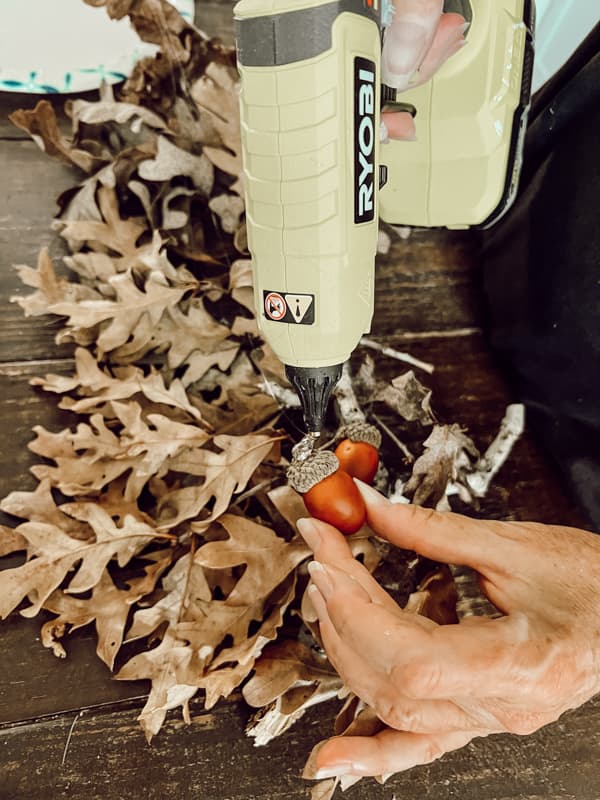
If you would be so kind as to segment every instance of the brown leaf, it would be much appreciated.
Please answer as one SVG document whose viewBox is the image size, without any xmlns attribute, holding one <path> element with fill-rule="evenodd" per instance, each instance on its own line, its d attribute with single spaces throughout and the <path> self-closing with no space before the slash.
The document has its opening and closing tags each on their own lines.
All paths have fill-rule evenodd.
<svg viewBox="0 0 600 800">
<path fill-rule="evenodd" d="M 97 345 L 101 354 L 114 350 L 126 343 L 142 321 L 147 320 L 149 326 L 140 342 L 139 331 L 136 347 L 140 347 L 142 341 L 151 341 L 152 329 L 157 324 L 166 310 L 175 306 L 192 286 L 170 287 L 162 276 L 155 272 L 151 273 L 142 290 L 138 288 L 131 272 L 117 275 L 110 279 L 110 285 L 115 290 L 116 300 L 83 300 L 76 302 L 63 301 L 49 305 L 48 312 L 68 317 L 67 324 L 72 328 L 74 338 L 78 341 L 79 332 L 93 331 L 98 325 Z"/>
<path fill-rule="evenodd" d="M 70 536 L 54 524 L 38 522 L 24 522 L 15 530 L 27 540 L 28 561 L 21 566 L 3 571 L 0 593 L 0 617 L 6 617 L 25 597 L 29 598 L 31 604 L 20 613 L 31 618 L 37 614 L 50 594 L 73 572 L 68 581 L 68 593 L 76 593 L 88 591 L 99 581 L 107 564 L 115 557 L 120 567 L 124 566 L 152 540 L 160 535 L 146 524 L 127 517 L 120 529 L 99 506 L 92 503 L 64 504 L 65 511 L 75 518 L 88 523 L 94 534 L 94 540 L 83 542 Z"/>
<path fill-rule="evenodd" d="M 222 541 L 211 542 L 201 547 L 196 554 L 195 560 L 206 568 L 217 569 L 231 568 L 237 566 L 246 565 L 246 570 L 227 599 L 228 604 L 248 604 L 266 596 L 284 581 L 289 574 L 294 571 L 295 567 L 310 555 L 311 551 L 300 537 L 289 543 L 278 536 L 272 529 L 246 518 L 230 514 L 225 514 L 217 520 L 230 537 Z"/>
<path fill-rule="evenodd" d="M 255 665 L 255 672 L 252 678 L 244 687 L 242 692 L 245 700 L 251 706 L 258 708 L 266 706 L 299 684 L 309 684 L 313 690 L 320 683 L 333 681 L 337 686 L 341 681 L 327 660 L 297 640 L 287 640 L 268 646 Z"/>
<path fill-rule="evenodd" d="M 82 125 L 98 125 L 108 123 L 139 129 L 142 123 L 152 129 L 159 131 L 163 131 L 167 129 L 165 121 L 161 116 L 148 109 L 132 103 L 114 101 L 112 94 L 97 101 L 89 101 L 79 98 L 67 102 L 67 112 L 72 120 L 74 133 L 77 134 Z"/>
<path fill-rule="evenodd" d="M 201 110 L 208 114 L 218 134 L 225 149 L 205 146 L 204 152 L 216 167 L 236 177 L 241 174 L 241 144 L 240 121 L 237 89 L 238 73 L 224 64 L 213 62 L 207 65 L 205 72 L 191 87 L 191 96 Z"/>
<path fill-rule="evenodd" d="M 58 221 L 54 223 L 54 227 L 68 243 L 71 250 L 75 252 L 81 250 L 86 245 L 100 252 L 109 252 L 113 251 L 121 255 L 131 255 L 136 253 L 138 240 L 147 229 L 146 225 L 134 219 L 122 219 L 120 215 L 118 200 L 116 193 L 113 188 L 102 185 L 98 189 L 97 194 L 99 210 L 102 216 L 102 221 L 90 220 Z"/>
<path fill-rule="evenodd" d="M 11 493 L 0 502 L 0 509 L 4 512 L 29 521 L 46 523 L 56 526 L 73 538 L 84 541 L 91 538 L 92 532 L 88 525 L 70 517 L 61 507 L 57 505 L 51 491 L 51 484 L 49 480 L 41 480 L 33 492 L 22 492 L 16 491 Z"/>
<path fill-rule="evenodd" d="M 124 403 L 113 401 L 111 407 L 123 427 L 118 436 L 109 429 L 100 413 L 90 416 L 90 425 L 81 422 L 74 432 L 64 431 L 58 434 L 50 434 L 39 426 L 34 429 L 38 438 L 28 445 L 32 451 L 55 462 L 55 466 L 38 464 L 31 469 L 38 479 L 47 479 L 66 495 L 75 496 L 101 491 L 105 486 L 130 470 L 124 495 L 126 502 L 136 499 L 150 478 L 155 475 L 161 475 L 178 456 L 201 447 L 210 439 L 209 434 L 197 425 L 180 423 L 161 414 L 149 414 L 143 420 L 141 407 L 135 402 Z"/>
<path fill-rule="evenodd" d="M 248 628 L 240 640 L 233 645 L 222 650 L 214 659 L 206 676 L 202 681 L 202 685 L 206 692 L 206 707 L 211 708 L 220 699 L 229 696 L 251 672 L 257 659 L 268 642 L 276 638 L 288 607 L 294 598 L 296 585 L 296 575 L 292 573 L 263 606 L 261 615 L 262 621 L 258 629 L 251 636 Z M 249 624 L 253 620 L 249 612 L 246 617 Z"/>
<path fill-rule="evenodd" d="M 192 529 L 198 532 L 204 531 L 212 521 L 218 519 L 227 509 L 234 493 L 243 491 L 254 471 L 268 455 L 279 437 L 272 434 L 249 434 L 245 436 L 218 435 L 214 437 L 213 442 L 218 452 L 200 448 L 171 459 L 170 468 L 185 474 L 200 476 L 202 483 L 174 491 L 159 504 L 159 519 L 161 528 L 170 528 L 187 519 L 193 519 Z M 214 497 L 214 504 L 205 518 L 197 519 L 199 514 Z"/>
<path fill-rule="evenodd" d="M 125 627 L 131 606 L 153 590 L 158 579 L 171 560 L 171 552 L 159 551 L 153 558 L 153 563 L 145 567 L 143 576 L 129 580 L 127 589 L 118 589 L 106 569 L 92 591 L 91 597 L 85 599 L 71 596 L 61 591 L 54 591 L 44 604 L 44 608 L 59 616 L 43 624 L 41 631 L 42 644 L 46 647 L 51 648 L 56 656 L 65 658 L 66 652 L 62 644 L 58 641 L 65 633 L 68 627 L 70 632 L 95 621 L 98 638 L 96 653 L 111 670 L 116 655 L 122 643 Z"/>
<path fill-rule="evenodd" d="M 427 505 L 435 508 L 444 500 L 448 483 L 457 479 L 461 471 L 471 466 L 471 458 L 478 458 L 478 453 L 471 439 L 465 435 L 459 425 L 436 426 L 424 443 L 424 452 L 414 463 L 411 477 L 406 485 L 405 490 L 408 494 L 413 493 L 412 502 L 418 505 Z"/>
<path fill-rule="evenodd" d="M 34 378 L 31 385 L 40 386 L 46 391 L 61 394 L 76 392 L 80 399 L 63 398 L 59 406 L 77 413 L 91 414 L 100 411 L 106 402 L 110 401 L 130 399 L 141 395 L 152 403 L 181 411 L 202 423 L 202 417 L 197 408 L 190 403 L 182 383 L 177 379 L 173 379 L 167 388 L 162 374 L 153 369 L 146 375 L 142 369 L 132 366 L 116 369 L 113 374 L 102 368 L 87 349 L 79 348 L 75 351 L 76 375 L 69 377 L 49 374 L 43 378 Z"/>
<path fill-rule="evenodd" d="M 436 421 L 431 409 L 431 391 L 422 385 L 415 376 L 411 369 L 406 373 L 393 379 L 390 385 L 380 386 L 375 398 L 384 402 L 394 411 L 408 421 L 418 421 L 424 425 L 431 425 Z"/>
<path fill-rule="evenodd" d="M 38 316 L 50 313 L 50 307 L 59 303 L 76 304 L 82 300 L 96 301 L 101 299 L 101 295 L 87 287 L 58 277 L 54 269 L 53 263 L 47 248 L 43 248 L 39 253 L 37 270 L 25 265 L 17 265 L 16 269 L 22 282 L 27 286 L 34 287 L 37 291 L 25 297 L 15 296 L 11 297 L 11 302 L 16 302 L 23 310 L 26 316 Z"/>
<path fill-rule="evenodd" d="M 0 557 L 1 557 L 27 549 L 27 539 L 13 529 L 4 525 L 0 525 Z"/>
<path fill-rule="evenodd" d="M 453 577 L 447 566 L 441 566 L 422 581 L 414 594 L 410 596 L 405 610 L 414 611 L 432 620 L 438 624 L 456 624 L 459 620 L 457 614 L 457 588 Z"/>
<path fill-rule="evenodd" d="M 195 399 L 196 403 L 201 411 L 204 419 L 219 433 L 226 433 L 230 435 L 245 435 L 257 430 L 269 421 L 275 424 L 274 417 L 278 414 L 279 406 L 273 398 L 253 387 L 241 387 L 239 391 L 229 391 L 226 406 L 219 406 Z"/>
<path fill-rule="evenodd" d="M 235 234 L 240 225 L 245 206 L 243 199 L 239 196 L 234 194 L 222 194 L 212 198 L 209 202 L 209 209 L 219 217 L 224 232 L 230 234 Z"/>
<path fill-rule="evenodd" d="M 194 654 L 187 642 L 177 638 L 175 630 L 168 628 L 160 644 L 147 652 L 142 653 L 129 660 L 116 675 L 117 680 L 127 680 L 150 679 L 152 686 L 147 701 L 138 719 L 149 743 L 158 732 L 164 721 L 168 710 L 183 706 L 185 710 L 189 701 L 198 691 L 198 685 L 186 683 L 179 679 L 179 675 L 185 676 L 190 670 L 190 665 Z"/>
<path fill-rule="evenodd" d="M 205 154 L 195 155 L 177 146 L 164 136 L 158 136 L 158 148 L 155 158 L 146 160 L 139 165 L 138 172 L 141 178 L 148 181 L 170 181 L 174 178 L 180 176 L 189 177 L 192 182 L 204 195 L 209 196 L 214 182 L 214 170 L 210 160 Z"/>
<path fill-rule="evenodd" d="M 49 155 L 69 164 L 76 166 L 88 173 L 92 172 L 105 162 L 105 159 L 98 158 L 87 151 L 77 147 L 60 132 L 53 107 L 47 100 L 40 100 L 33 110 L 18 110 L 9 115 L 9 119 L 18 127 L 30 134 L 32 138 L 41 149 Z"/>
</svg>

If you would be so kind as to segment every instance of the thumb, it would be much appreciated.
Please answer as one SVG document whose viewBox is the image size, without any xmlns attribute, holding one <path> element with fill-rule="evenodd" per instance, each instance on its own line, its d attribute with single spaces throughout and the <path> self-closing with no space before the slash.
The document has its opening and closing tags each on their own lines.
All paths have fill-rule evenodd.
<svg viewBox="0 0 600 800">
<path fill-rule="evenodd" d="M 450 512 L 441 512 L 413 505 L 392 503 L 373 488 L 355 479 L 366 505 L 368 522 L 374 533 L 400 548 L 412 550 L 428 558 L 441 562 L 468 566 L 481 573 L 494 572 L 515 558 L 514 543 L 500 533 L 507 524 L 495 521 L 476 520 Z"/>
<path fill-rule="evenodd" d="M 382 52 L 382 77 L 384 83 L 398 90 L 406 89 L 413 75 L 420 65 L 429 49 L 437 30 L 443 5 L 443 0 L 394 0 L 394 15 L 391 23 L 385 31 Z"/>
</svg>

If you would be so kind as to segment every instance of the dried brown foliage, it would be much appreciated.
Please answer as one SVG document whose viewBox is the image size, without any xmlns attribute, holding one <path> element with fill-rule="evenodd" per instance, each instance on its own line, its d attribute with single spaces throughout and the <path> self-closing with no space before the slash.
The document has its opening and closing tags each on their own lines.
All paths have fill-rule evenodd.
<svg viewBox="0 0 600 800">
<path fill-rule="evenodd" d="M 104 88 L 98 101 L 70 101 L 71 137 L 61 132 L 48 102 L 13 115 L 13 122 L 30 133 L 43 150 L 81 170 L 82 181 L 61 196 L 54 226 L 68 247 L 66 279 L 44 249 L 36 267 L 18 266 L 22 281 L 35 291 L 16 300 L 28 316 L 51 314 L 62 318 L 57 341 L 75 344 L 72 375 L 47 375 L 31 382 L 73 414 L 73 427 L 53 432 L 37 426 L 30 449 L 43 459 L 31 469 L 39 482 L 35 492 L 12 492 L 0 505 L 19 522 L 14 529 L 0 527 L 0 555 L 24 551 L 25 562 L 2 573 L 0 613 L 3 617 L 17 609 L 30 618 L 44 608 L 56 616 L 42 627 L 42 642 L 59 656 L 67 655 L 61 640 L 69 632 L 94 622 L 98 636 L 98 655 L 122 680 L 149 679 L 152 688 L 139 720 L 149 740 L 158 733 L 168 711 L 180 706 L 189 721 L 188 701 L 201 690 L 208 708 L 240 686 L 249 705 L 260 709 L 247 728 L 259 745 L 288 729 L 311 706 L 337 696 L 344 700 L 334 729 L 341 734 L 378 729 L 372 712 L 347 693 L 319 646 L 318 625 L 306 590 L 308 549 L 295 532 L 295 522 L 304 511 L 300 497 L 285 484 L 285 453 L 289 452 L 290 426 L 280 420 L 281 408 L 264 386 L 283 378 L 281 366 L 259 336 L 253 314 L 251 266 L 247 255 L 240 181 L 240 138 L 233 53 L 186 23 L 165 0 L 85 0 L 118 18 L 128 14 L 141 37 L 160 46 L 159 56 L 140 63 L 117 97 Z M 404 461 L 398 471 L 417 502 L 442 503 L 451 482 L 462 483 L 478 454 L 459 426 L 436 426 L 428 392 L 410 372 L 387 384 L 376 379 L 368 364 L 356 380 L 364 403 L 382 403 L 419 431 L 423 450 L 411 473 Z M 454 620 L 452 581 L 444 571 L 420 587 L 411 584 L 408 554 L 391 554 L 362 531 L 350 540 L 353 551 L 384 584 L 397 588 L 405 574 L 402 602 L 417 588 L 409 607 L 443 622 Z M 317 786 L 314 797 L 331 797 L 334 782 Z"/>
</svg>

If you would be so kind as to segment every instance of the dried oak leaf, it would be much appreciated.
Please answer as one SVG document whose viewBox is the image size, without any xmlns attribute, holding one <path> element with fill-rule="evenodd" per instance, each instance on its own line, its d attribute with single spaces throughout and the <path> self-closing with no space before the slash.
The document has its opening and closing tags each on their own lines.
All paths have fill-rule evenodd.
<svg viewBox="0 0 600 800">
<path fill-rule="evenodd" d="M 167 128 L 164 118 L 150 110 L 139 105 L 115 100 L 111 86 L 101 89 L 101 99 L 97 101 L 88 101 L 83 99 L 67 100 L 66 111 L 72 121 L 73 131 L 77 137 L 82 126 L 89 125 L 103 125 L 107 123 L 113 123 L 119 126 L 127 126 L 137 132 L 144 125 L 153 130 L 166 132 Z"/>
<path fill-rule="evenodd" d="M 55 462 L 55 466 L 44 464 L 36 465 L 31 469 L 38 479 L 46 479 L 68 496 L 78 496 L 100 491 L 108 484 L 128 472 L 124 496 L 125 501 L 134 501 L 151 478 L 165 474 L 174 459 L 190 457 L 186 454 L 200 448 L 210 439 L 209 434 L 196 424 L 181 423 L 161 414 L 149 413 L 144 419 L 140 405 L 133 401 L 126 403 L 111 401 L 111 410 L 123 426 L 117 435 L 109 429 L 101 414 L 92 414 L 90 424 L 80 423 L 74 432 L 67 430 L 53 435 L 38 425 L 34 429 L 38 437 L 28 446 L 33 452 Z"/>
<path fill-rule="evenodd" d="M 246 607 L 242 614 L 240 607 L 224 605 L 228 613 L 236 622 L 240 635 L 238 639 L 234 637 L 234 644 L 221 649 L 211 662 L 201 684 L 206 693 L 205 704 L 208 709 L 214 706 L 220 699 L 228 696 L 245 680 L 252 670 L 256 660 L 270 641 L 276 639 L 287 609 L 296 596 L 296 573 L 291 573 L 281 585 L 264 601 Z M 187 622 L 186 627 L 191 628 L 190 637 L 198 636 L 197 642 L 202 642 L 202 637 L 197 635 L 196 627 Z M 258 629 L 249 627 L 257 620 L 261 620 Z"/>
<path fill-rule="evenodd" d="M 185 683 L 188 673 L 198 675 L 192 666 L 194 652 L 186 640 L 179 639 L 174 629 L 168 627 L 159 645 L 130 659 L 115 676 L 117 680 L 150 680 L 152 684 L 148 699 L 138 719 L 148 742 L 159 732 L 168 711 L 183 705 L 183 715 L 186 722 L 191 722 L 188 705 L 189 701 L 197 692 L 199 687 L 193 683 Z"/>
<path fill-rule="evenodd" d="M 272 529 L 247 518 L 228 513 L 219 518 L 218 523 L 229 534 L 227 539 L 208 543 L 199 548 L 194 560 L 206 568 L 221 570 L 237 566 L 246 565 L 246 569 L 227 599 L 227 605 L 236 606 L 253 603 L 261 598 L 265 598 L 295 570 L 296 566 L 308 557 L 311 551 L 300 537 L 296 537 L 292 542 L 287 542 L 276 534 Z"/>
<path fill-rule="evenodd" d="M 235 64 L 234 51 L 209 38 L 185 20 L 167 0 L 84 0 L 91 5 L 98 6 L 105 5 L 111 17 L 117 19 L 129 14 L 132 25 L 142 40 L 158 45 L 161 51 L 154 57 L 143 58 L 136 63 L 122 90 L 123 99 L 145 107 L 150 107 L 165 113 L 172 109 L 178 96 L 187 98 L 188 84 L 203 72 L 207 64 L 215 60 Z"/>
<path fill-rule="evenodd" d="M 227 326 L 217 322 L 206 309 L 202 298 L 193 298 L 185 312 L 178 306 L 169 308 L 158 326 L 156 340 L 168 346 L 168 366 L 173 369 L 190 362 L 190 356 L 196 352 L 209 356 L 231 350 L 234 346 L 235 351 L 226 366 L 220 368 L 227 369 L 237 352 L 238 344 L 229 339 L 231 332 Z M 213 363 L 218 363 L 221 358 L 213 359 Z M 192 382 L 186 378 L 186 383 Z"/>
<path fill-rule="evenodd" d="M 432 425 L 435 421 L 435 417 L 431 409 L 431 390 L 422 385 L 419 380 L 415 377 L 414 372 L 411 370 L 393 379 L 390 384 L 379 387 L 374 399 L 382 401 L 392 410 L 408 421 L 417 421 L 424 425 Z"/>
<path fill-rule="evenodd" d="M 201 533 L 226 511 L 234 494 L 243 491 L 254 472 L 262 462 L 268 458 L 274 447 L 282 439 L 281 435 L 274 433 L 257 433 L 243 436 L 218 435 L 211 440 L 215 450 L 204 448 L 191 449 L 171 459 L 169 465 L 172 470 L 190 476 L 198 476 L 200 483 L 172 491 L 159 501 L 159 524 L 161 528 L 170 528 L 185 520 L 193 519 L 192 530 Z M 204 512 L 205 516 L 198 520 L 199 512 Z M 214 505 L 208 507 L 213 497 Z"/>
<path fill-rule="evenodd" d="M 4 525 L 0 525 L 0 557 L 1 557 L 27 549 L 27 540 L 14 529 Z"/>
<path fill-rule="evenodd" d="M 73 538 L 85 541 L 91 537 L 91 530 L 88 524 L 72 517 L 67 514 L 63 506 L 57 504 L 52 492 L 51 482 L 46 478 L 39 482 L 34 491 L 14 491 L 0 501 L 0 509 L 6 513 L 31 522 L 41 522 L 56 526 Z"/>
<path fill-rule="evenodd" d="M 438 624 L 455 624 L 459 621 L 457 614 L 457 587 L 450 571 L 447 566 L 441 566 L 424 579 L 410 596 L 404 610 L 420 614 L 432 620 Z"/>
<path fill-rule="evenodd" d="M 204 146 L 203 151 L 216 167 L 224 172 L 239 178 L 242 169 L 241 158 L 241 138 L 239 104 L 237 91 L 238 75 L 235 69 L 224 64 L 213 61 L 207 65 L 205 72 L 191 87 L 191 95 L 201 112 L 208 114 L 221 141 L 223 147 Z M 241 195 L 241 183 L 238 179 L 231 189 Z"/>
<path fill-rule="evenodd" d="M 171 263 L 165 247 L 166 242 L 158 231 L 154 231 L 151 241 L 139 245 L 122 256 L 93 250 L 75 253 L 64 257 L 64 263 L 79 276 L 80 280 L 98 291 L 102 297 L 114 298 L 114 290 L 110 283 L 111 278 L 120 273 L 130 272 L 139 282 L 143 282 L 153 273 L 158 273 L 164 276 L 171 285 L 192 284 L 195 280 L 192 274 L 183 266 L 176 267 Z"/>
<path fill-rule="evenodd" d="M 67 242 L 71 251 L 76 252 L 82 249 L 85 245 L 99 252 L 115 253 L 119 255 L 131 255 L 136 253 L 138 240 L 147 229 L 147 225 L 139 220 L 122 218 L 117 195 L 113 188 L 102 185 L 97 190 L 98 207 L 102 217 L 102 221 L 92 220 L 78 220 L 70 221 L 58 220 L 52 225 Z"/>
<path fill-rule="evenodd" d="M 423 445 L 425 451 L 414 463 L 411 477 L 405 487 L 406 494 L 413 494 L 412 500 L 414 504 L 440 508 L 446 508 L 446 491 L 448 484 L 457 480 L 463 471 L 471 469 L 471 459 L 477 459 L 479 454 L 472 441 L 457 424 L 442 426 L 436 425 Z"/>
<path fill-rule="evenodd" d="M 202 566 L 194 561 L 194 552 L 189 552 L 179 558 L 163 579 L 161 597 L 148 607 L 136 610 L 126 638 L 127 642 L 151 636 L 158 628 L 166 623 L 174 628 L 179 622 L 200 619 L 206 616 L 206 610 L 212 598 L 212 591 Z"/>
<path fill-rule="evenodd" d="M 240 226 L 245 209 L 244 201 L 240 196 L 233 194 L 221 194 L 211 199 L 208 204 L 211 211 L 219 217 L 222 229 L 226 233 L 234 235 Z"/>
<path fill-rule="evenodd" d="M 269 422 L 274 425 L 280 410 L 278 403 L 269 395 L 259 390 L 254 386 L 240 387 L 238 391 L 229 390 L 226 404 L 219 406 L 204 401 L 199 398 L 194 398 L 195 403 L 201 412 L 204 419 L 219 433 L 242 436 L 252 432 Z"/>
<path fill-rule="evenodd" d="M 297 640 L 285 640 L 268 646 L 256 664 L 253 677 L 244 687 L 242 693 L 246 702 L 256 708 L 264 707 L 286 694 L 290 689 L 300 685 L 316 687 L 317 683 L 334 680 L 336 684 L 340 683 L 339 677 L 326 658 Z"/>
<path fill-rule="evenodd" d="M 89 598 L 76 597 L 59 590 L 52 593 L 44 603 L 44 609 L 59 616 L 43 624 L 41 631 L 41 639 L 44 646 L 53 650 L 54 654 L 59 657 L 66 657 L 66 652 L 60 640 L 66 634 L 94 622 L 98 638 L 96 651 L 101 660 L 112 670 L 115 657 L 123 642 L 124 632 L 131 607 L 146 595 L 152 592 L 160 576 L 169 564 L 172 556 L 170 551 L 159 551 L 155 554 L 143 556 L 152 562 L 144 567 L 144 576 L 128 579 L 126 588 L 118 588 L 106 569 L 94 587 Z"/>
<path fill-rule="evenodd" d="M 76 373 L 69 377 L 49 373 L 43 378 L 35 378 L 30 381 L 31 385 L 39 386 L 46 391 L 64 395 L 75 391 L 79 398 L 64 397 L 59 404 L 60 408 L 67 409 L 79 414 L 90 414 L 99 412 L 108 401 L 131 399 L 139 395 L 154 404 L 178 410 L 199 422 L 203 421 L 201 413 L 189 400 L 181 381 L 173 379 L 167 388 L 162 374 L 152 368 L 146 373 L 140 368 L 132 366 L 113 368 L 112 372 L 107 368 L 101 369 L 97 361 L 89 351 L 83 348 L 77 348 L 75 355 Z"/>
<path fill-rule="evenodd" d="M 83 344 L 95 339 L 100 357 L 104 354 L 116 350 L 133 338 L 137 351 L 151 341 L 153 327 L 157 325 L 166 310 L 177 305 L 188 291 L 194 288 L 194 284 L 184 284 L 172 287 L 160 272 L 152 272 L 145 281 L 143 288 L 139 288 L 132 273 L 128 272 L 111 277 L 109 283 L 115 294 L 115 300 L 82 300 L 78 302 L 61 301 L 48 307 L 48 312 L 67 317 L 68 330 L 61 338 Z"/>
<path fill-rule="evenodd" d="M 164 136 L 159 136 L 157 152 L 154 158 L 143 161 L 138 168 L 138 174 L 144 181 L 171 181 L 175 178 L 182 176 L 188 177 L 196 188 L 207 197 L 211 194 L 214 181 L 214 167 L 206 154 L 195 155 L 177 146 Z"/>
<path fill-rule="evenodd" d="M 108 159 L 98 157 L 86 150 L 79 148 L 63 135 L 59 129 L 55 113 L 51 104 L 45 100 L 40 100 L 33 110 L 18 110 L 9 115 L 9 119 L 18 127 L 28 133 L 40 148 L 50 156 L 78 167 L 89 174 L 105 164 Z"/>
<path fill-rule="evenodd" d="M 254 666 L 254 674 L 242 690 L 244 698 L 249 705 L 261 709 L 250 721 L 246 728 L 246 734 L 255 739 L 255 746 L 262 746 L 283 733 L 302 717 L 308 708 L 336 697 L 342 688 L 341 680 L 326 659 L 299 641 L 286 640 L 268 646 Z"/>
<path fill-rule="evenodd" d="M 119 679 L 152 678 L 152 693 L 139 719 L 149 739 L 159 730 L 167 710 L 186 703 L 199 687 L 206 690 L 206 706 L 211 707 L 220 697 L 229 695 L 248 675 L 266 643 L 276 637 L 286 609 L 295 595 L 295 566 L 310 553 L 301 541 L 289 546 L 269 528 L 239 516 L 226 514 L 219 519 L 219 526 L 228 533 L 228 539 L 210 542 L 180 560 L 163 583 L 168 592 L 153 607 L 136 611 L 128 639 L 150 635 L 167 621 L 168 627 L 160 646 L 132 658 L 118 674 Z M 246 570 L 233 586 L 224 600 L 213 598 L 209 580 L 220 581 L 235 565 L 246 565 Z M 258 629 L 249 634 L 254 621 L 260 621 Z"/>
<path fill-rule="evenodd" d="M 15 530 L 27 540 L 27 561 L 20 566 L 3 571 L 0 592 L 0 617 L 4 618 L 26 598 L 32 603 L 21 612 L 22 616 L 32 617 L 37 615 L 52 592 L 66 580 L 68 593 L 80 593 L 88 591 L 98 583 L 107 564 L 114 558 L 122 568 L 148 544 L 155 538 L 167 538 L 148 525 L 130 517 L 125 518 L 121 527 L 117 526 L 109 515 L 95 503 L 67 503 L 60 507 L 68 514 L 90 526 L 91 538 L 86 541 L 73 537 L 56 525 L 37 521 L 23 522 Z"/>
<path fill-rule="evenodd" d="M 49 313 L 49 308 L 57 303 L 71 303 L 75 304 L 83 300 L 93 301 L 102 299 L 100 295 L 91 288 L 58 277 L 54 269 L 53 263 L 47 248 L 43 248 L 39 254 L 37 270 L 25 265 L 19 265 L 15 267 L 19 275 L 20 280 L 26 285 L 35 288 L 36 291 L 25 297 L 15 296 L 11 297 L 11 302 L 16 302 L 23 310 L 26 316 L 39 316 Z"/>
<path fill-rule="evenodd" d="M 173 5 L 166 0 L 83 0 L 89 5 L 96 7 L 106 7 L 109 16 L 113 19 L 119 20 L 126 16 L 130 18 L 131 24 L 143 41 L 158 45 L 168 53 L 170 58 L 179 60 L 185 56 L 187 51 L 182 54 L 178 51 L 177 46 L 181 47 L 178 37 L 185 32 L 193 33 L 201 40 L 205 37 L 184 19 Z"/>
</svg>

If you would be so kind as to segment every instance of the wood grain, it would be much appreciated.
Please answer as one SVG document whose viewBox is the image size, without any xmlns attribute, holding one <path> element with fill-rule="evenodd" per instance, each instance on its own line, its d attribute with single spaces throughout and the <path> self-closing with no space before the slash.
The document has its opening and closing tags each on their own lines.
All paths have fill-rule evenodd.
<svg viewBox="0 0 600 800">
<path fill-rule="evenodd" d="M 33 291 L 21 283 L 13 267 L 17 264 L 26 264 L 35 268 L 40 248 L 48 246 L 58 269 L 64 249 L 61 240 L 50 228 L 56 209 L 56 199 L 59 194 L 77 181 L 76 172 L 48 158 L 32 141 L 0 141 L 0 172 L 2 176 L 2 191 L 0 195 L 0 317 L 2 321 L 2 335 L 0 339 L 0 362 L 60 357 L 70 354 L 70 347 L 56 347 L 54 340 L 58 325 L 55 319 L 48 317 L 26 318 L 18 305 L 9 301 L 12 296 L 25 295 Z M 0 105 L 5 99 L 0 95 Z"/>
<path fill-rule="evenodd" d="M 175 713 L 149 748 L 135 722 L 136 710 L 130 706 L 65 714 L 58 717 L 1 729 L 3 755 L 0 773 L 3 796 L 12 800 L 30 800 L 34 791 L 36 797 L 71 800 L 121 800 L 125 797 L 165 800 L 298 800 L 307 798 L 309 784 L 298 777 L 311 746 L 330 733 L 333 707 L 315 709 L 285 735 L 259 750 L 242 733 L 249 712 L 238 703 L 224 702 L 209 714 L 192 702 L 193 724 L 188 728 Z M 530 737 L 504 735 L 478 741 L 432 764 L 395 776 L 383 788 L 370 779 L 363 780 L 345 795 L 338 791 L 336 800 L 347 797 L 351 800 L 440 800 L 447 797 L 471 800 L 596 800 L 600 795 L 600 772 L 597 768 L 597 754 L 600 743 L 600 701 L 595 701 Z"/>
</svg>

